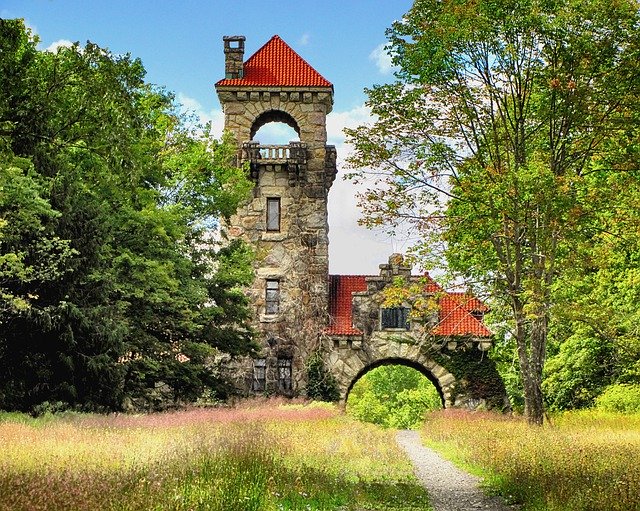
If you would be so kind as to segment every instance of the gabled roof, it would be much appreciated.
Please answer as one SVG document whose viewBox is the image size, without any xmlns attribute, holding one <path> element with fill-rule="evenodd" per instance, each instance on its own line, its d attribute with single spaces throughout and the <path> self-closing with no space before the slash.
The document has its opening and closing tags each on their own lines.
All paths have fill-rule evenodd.
<svg viewBox="0 0 640 511">
<path fill-rule="evenodd" d="M 215 86 L 262 86 L 307 87 L 332 87 L 331 83 L 323 77 L 301 57 L 285 42 L 276 34 L 244 63 L 244 78 L 224 79 L 217 82 Z"/>
<path fill-rule="evenodd" d="M 352 320 L 352 293 L 367 290 L 366 276 L 360 275 L 329 275 L 329 310 L 331 321 L 330 325 L 324 332 L 330 335 L 361 335 L 363 332 L 358 329 L 353 327 Z"/>
<path fill-rule="evenodd" d="M 489 337 L 493 334 L 484 324 L 473 316 L 471 312 L 477 309 L 466 309 L 467 302 L 461 299 L 453 293 L 442 295 L 439 300 L 439 320 L 438 324 L 433 330 L 433 334 L 443 336 L 458 336 L 471 335 L 481 337 Z"/>
<path fill-rule="evenodd" d="M 474 296 L 468 293 L 462 292 L 449 292 L 448 295 L 458 300 L 463 306 L 467 310 L 473 312 L 488 312 L 490 308 L 480 300 Z"/>
<path fill-rule="evenodd" d="M 490 337 L 493 333 L 479 320 L 471 313 L 478 312 L 485 312 L 489 310 L 483 302 L 470 294 L 444 291 L 427 273 L 425 292 L 438 296 L 439 309 L 438 314 L 439 321 L 432 331 L 433 335 L 444 336 L 463 336 Z M 367 290 L 366 275 L 329 275 L 329 311 L 331 319 L 330 325 L 324 332 L 329 335 L 362 335 L 362 331 L 353 326 L 352 293 Z"/>
</svg>

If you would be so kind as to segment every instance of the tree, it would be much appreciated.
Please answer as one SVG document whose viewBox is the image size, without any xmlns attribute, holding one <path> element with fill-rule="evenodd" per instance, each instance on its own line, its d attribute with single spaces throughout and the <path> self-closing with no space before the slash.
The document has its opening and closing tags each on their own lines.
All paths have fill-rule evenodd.
<svg viewBox="0 0 640 511">
<path fill-rule="evenodd" d="M 95 409 L 119 409 L 127 397 L 144 406 L 165 406 L 168 400 L 193 400 L 206 388 L 223 393 L 226 386 L 210 360 L 219 352 L 240 356 L 256 349 L 249 326 L 248 302 L 238 288 L 251 280 L 251 251 L 239 242 L 222 247 L 213 232 L 222 218 L 229 217 L 251 188 L 243 169 L 234 166 L 235 146 L 227 139 L 213 141 L 179 114 L 172 95 L 145 82 L 142 63 L 128 55 L 116 56 L 92 43 L 57 49 L 56 53 L 37 51 L 36 42 L 19 20 L 0 20 L 0 326 L 0 407 L 29 410 L 46 401 Z M 157 388 L 168 390 L 159 397 Z"/>
<path fill-rule="evenodd" d="M 410 11 L 388 31 L 390 52 L 398 69 L 396 82 L 367 90 L 375 123 L 346 131 L 355 150 L 350 160 L 356 182 L 371 173 L 376 176 L 375 185 L 360 197 L 367 225 L 398 224 L 405 220 L 423 235 L 414 252 L 429 266 L 444 259 L 449 270 L 493 295 L 496 305 L 507 306 L 512 334 L 517 348 L 525 399 L 525 414 L 531 423 L 543 423 L 542 376 L 546 353 L 551 309 L 555 302 L 554 287 L 566 271 L 576 265 L 582 247 L 602 232 L 600 207 L 609 205 L 596 202 L 600 185 L 611 173 L 624 172 L 636 180 L 637 129 L 638 53 L 640 49 L 638 5 L 633 1 L 609 2 L 598 0 L 543 1 L 531 0 L 481 0 L 477 2 L 417 0 Z"/>
<path fill-rule="evenodd" d="M 400 365 L 388 365 L 375 368 L 363 376 L 354 386 L 349 395 L 347 406 L 348 412 L 360 420 L 377 424 L 384 427 L 399 428 L 411 428 L 419 426 L 424 420 L 424 416 L 427 411 L 443 408 L 441 398 L 433 384 L 415 369 Z"/>
<path fill-rule="evenodd" d="M 606 175 L 607 181 L 596 188 L 601 204 L 606 203 L 606 208 L 600 207 L 602 233 L 590 239 L 589 246 L 578 249 L 584 252 L 581 262 L 559 279 L 555 289 L 556 305 L 552 310 L 550 336 L 550 355 L 545 372 L 543 387 L 553 408 L 560 409 L 592 406 L 599 395 L 611 384 L 640 384 L 640 313 L 637 304 L 640 299 L 640 207 L 640 182 L 628 173 Z"/>
</svg>

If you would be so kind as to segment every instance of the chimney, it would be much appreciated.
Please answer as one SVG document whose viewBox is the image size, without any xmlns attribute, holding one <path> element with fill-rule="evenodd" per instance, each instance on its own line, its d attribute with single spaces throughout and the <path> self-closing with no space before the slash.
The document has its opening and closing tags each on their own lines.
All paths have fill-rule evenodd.
<svg viewBox="0 0 640 511">
<path fill-rule="evenodd" d="M 223 36 L 225 59 L 225 78 L 228 79 L 243 78 L 243 61 L 245 36 Z"/>
</svg>

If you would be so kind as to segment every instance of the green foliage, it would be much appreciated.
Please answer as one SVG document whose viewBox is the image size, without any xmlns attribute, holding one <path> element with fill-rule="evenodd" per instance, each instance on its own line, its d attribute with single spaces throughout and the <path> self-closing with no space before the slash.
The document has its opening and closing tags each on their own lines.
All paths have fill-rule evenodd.
<svg viewBox="0 0 640 511">
<path fill-rule="evenodd" d="M 636 413 L 640 413 L 640 384 L 614 384 L 606 388 L 597 398 L 595 402 L 597 409 L 603 410 L 609 412 Z"/>
<path fill-rule="evenodd" d="M 321 351 L 317 349 L 307 360 L 307 381 L 306 394 L 308 398 L 321 401 L 336 402 L 340 399 L 340 395 L 337 383 L 335 379 L 325 366 L 323 356 Z"/>
<path fill-rule="evenodd" d="M 408 282 L 404 277 L 396 277 L 391 285 L 384 288 L 381 293 L 383 299 L 381 307 L 400 307 L 406 304 L 410 305 L 410 319 L 417 321 L 428 321 L 438 310 L 438 297 L 433 295 L 426 295 L 424 291 L 425 287 L 428 283 L 426 278 L 421 278 L 414 282 Z"/>
<path fill-rule="evenodd" d="M 618 211 L 602 213 L 607 232 L 595 234 L 587 246 L 581 249 L 589 256 L 560 282 L 556 294 L 560 303 L 552 310 L 554 322 L 550 332 L 551 346 L 544 387 L 553 408 L 560 409 L 592 406 L 595 399 L 606 386 L 615 383 L 637 383 L 640 379 L 640 314 L 637 304 L 640 299 L 640 288 L 637 284 L 640 278 L 640 229 L 638 181 L 629 176 L 615 175 L 609 177 L 599 188 L 599 201 L 603 198 L 616 206 Z"/>
<path fill-rule="evenodd" d="M 416 370 L 409 367 L 398 365 L 388 365 L 379 367 L 371 370 L 356 382 L 349 395 L 347 405 L 347 412 L 360 420 L 377 424 L 386 428 L 415 428 L 422 424 L 426 411 L 442 408 L 442 400 L 437 390 L 430 381 Z"/>
<path fill-rule="evenodd" d="M 0 20 L 0 323 L 0 408 L 30 410 L 45 402 L 92 409 L 118 409 L 126 398 L 141 406 L 163 406 L 172 401 L 194 400 L 207 388 L 222 392 L 225 386 L 209 362 L 219 351 L 236 355 L 250 353 L 256 348 L 248 325 L 249 309 L 239 288 L 250 280 L 251 252 L 239 242 L 222 248 L 213 232 L 220 220 L 232 214 L 251 186 L 243 170 L 233 165 L 234 150 L 229 140 L 213 141 L 202 135 L 206 127 L 193 126 L 179 115 L 172 95 L 145 82 L 143 64 L 127 55 L 114 55 L 92 43 L 59 49 L 56 53 L 39 51 L 20 20 Z"/>
<path fill-rule="evenodd" d="M 503 412 L 508 404 L 503 401 L 506 393 L 504 383 L 496 368 L 494 360 L 489 357 L 487 353 L 481 351 L 474 347 L 458 347 L 456 350 L 442 354 L 434 354 L 433 358 L 456 377 L 457 383 L 453 390 L 453 399 L 459 393 L 464 393 L 473 399 L 485 401 L 487 409 L 495 409 Z"/>
<path fill-rule="evenodd" d="M 375 124 L 345 131 L 356 149 L 349 162 L 356 171 L 350 177 L 359 182 L 373 172 L 375 185 L 361 196 L 365 224 L 396 226 L 407 221 L 421 234 L 414 253 L 428 268 L 446 263 L 446 270 L 493 296 L 492 306 L 506 311 L 505 320 L 515 342 L 525 400 L 525 415 L 540 425 L 543 415 L 542 377 L 554 307 L 562 302 L 559 290 L 576 270 L 597 271 L 602 261 L 589 250 L 595 240 L 610 245 L 624 211 L 637 207 L 637 137 L 640 113 L 635 100 L 640 89 L 637 71 L 640 46 L 638 3 L 628 0 L 612 3 L 601 0 L 558 2 L 491 0 L 465 3 L 418 0 L 407 14 L 388 30 L 390 52 L 399 69 L 396 82 L 367 90 Z M 633 198 L 616 201 L 624 181 Z M 637 222 L 628 226 L 637 233 Z"/>
</svg>

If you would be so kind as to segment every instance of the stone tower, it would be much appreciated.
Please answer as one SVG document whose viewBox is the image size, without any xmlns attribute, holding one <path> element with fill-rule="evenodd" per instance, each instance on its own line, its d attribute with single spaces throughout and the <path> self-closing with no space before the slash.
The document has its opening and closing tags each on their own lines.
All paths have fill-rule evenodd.
<svg viewBox="0 0 640 511">
<path fill-rule="evenodd" d="M 223 37 L 225 58 L 225 78 L 217 82 L 215 87 L 225 115 L 225 129 L 235 135 L 240 161 L 245 164 L 255 185 L 251 199 L 233 217 L 228 230 L 231 237 L 240 237 L 256 249 L 255 282 L 248 292 L 255 309 L 255 326 L 263 349 L 260 358 L 244 361 L 238 373 L 238 384 L 249 392 L 294 395 L 303 391 L 306 382 L 305 360 L 319 344 L 319 337 L 328 323 L 328 244 L 327 195 L 336 174 L 336 152 L 334 146 L 327 146 L 326 117 L 333 105 L 333 86 L 276 35 L 244 62 L 244 36 L 227 36 Z M 295 130 L 300 139 L 285 145 L 264 145 L 254 138 L 260 127 L 271 122 L 284 122 Z"/>
</svg>

